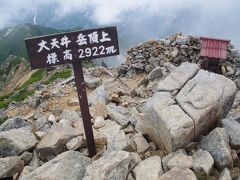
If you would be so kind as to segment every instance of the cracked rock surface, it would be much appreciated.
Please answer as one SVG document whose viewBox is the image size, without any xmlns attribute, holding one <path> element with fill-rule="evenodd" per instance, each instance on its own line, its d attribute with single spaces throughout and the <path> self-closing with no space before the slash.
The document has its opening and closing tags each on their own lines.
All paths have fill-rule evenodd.
<svg viewBox="0 0 240 180">
<path fill-rule="evenodd" d="M 199 69 L 197 65 L 186 62 L 177 68 L 168 76 L 163 80 L 159 82 L 158 88 L 158 92 L 155 93 L 153 97 L 148 100 L 145 107 L 145 119 L 144 123 L 145 127 L 145 132 L 156 142 L 158 146 L 164 149 L 168 152 L 171 152 L 185 146 L 190 142 L 202 134 L 209 133 L 219 119 L 224 117 L 231 107 L 233 103 L 237 88 L 234 82 L 224 76 L 212 73 Z"/>
</svg>

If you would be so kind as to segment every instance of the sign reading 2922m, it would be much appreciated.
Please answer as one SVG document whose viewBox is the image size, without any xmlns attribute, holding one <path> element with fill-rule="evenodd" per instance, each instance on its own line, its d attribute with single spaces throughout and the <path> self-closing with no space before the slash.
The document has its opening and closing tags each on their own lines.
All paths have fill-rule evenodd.
<svg viewBox="0 0 240 180">
<path fill-rule="evenodd" d="M 71 32 L 45 36 L 38 37 L 25 40 L 26 46 L 28 51 L 30 62 L 32 69 L 63 64 L 70 63 L 74 61 L 88 60 L 98 58 L 111 56 L 119 54 L 119 49 L 117 31 L 117 27 L 109 27 L 105 28 L 101 28 L 97 29 L 85 30 Z"/>
</svg>

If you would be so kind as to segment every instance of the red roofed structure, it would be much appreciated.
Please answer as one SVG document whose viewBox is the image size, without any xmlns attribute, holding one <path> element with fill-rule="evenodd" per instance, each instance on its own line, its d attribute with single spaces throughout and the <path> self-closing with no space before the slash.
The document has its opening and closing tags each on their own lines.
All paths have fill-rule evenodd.
<svg viewBox="0 0 240 180">
<path fill-rule="evenodd" d="M 202 66 L 203 70 L 204 69 L 218 73 L 221 73 L 220 64 L 219 65 L 219 60 L 226 60 L 227 58 L 227 49 L 228 45 L 230 42 L 230 40 L 214 39 L 215 38 L 200 37 L 201 43 L 201 50 L 200 55 L 204 60 Z"/>
</svg>

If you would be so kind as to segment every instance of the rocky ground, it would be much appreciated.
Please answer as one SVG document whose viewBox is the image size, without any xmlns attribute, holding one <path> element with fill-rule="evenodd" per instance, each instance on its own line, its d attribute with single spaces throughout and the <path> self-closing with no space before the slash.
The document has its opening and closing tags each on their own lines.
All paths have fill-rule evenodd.
<svg viewBox="0 0 240 180">
<path fill-rule="evenodd" d="M 23 102 L 10 104 L 8 108 L 0 112 L 1 116 L 8 116 L 8 120 L 0 126 L 0 178 L 10 178 L 23 180 L 46 179 L 50 180 L 61 179 L 82 179 L 86 180 L 109 179 L 145 180 L 170 179 L 188 180 L 197 179 L 240 179 L 240 99 L 238 66 L 240 59 L 239 52 L 230 45 L 228 49 L 228 60 L 221 64 L 223 76 L 200 69 L 199 44 L 199 38 L 177 34 L 164 40 L 150 41 L 129 50 L 126 63 L 118 69 L 97 67 L 84 70 L 93 129 L 97 152 L 96 156 L 89 158 L 87 149 L 82 120 L 73 77 L 63 80 L 59 79 L 52 84 L 40 87 L 38 91 Z"/>
</svg>

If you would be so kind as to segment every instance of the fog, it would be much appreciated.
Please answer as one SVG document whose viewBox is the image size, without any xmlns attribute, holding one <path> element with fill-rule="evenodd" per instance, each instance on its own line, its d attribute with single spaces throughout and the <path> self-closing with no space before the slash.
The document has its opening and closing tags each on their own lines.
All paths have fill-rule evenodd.
<svg viewBox="0 0 240 180">
<path fill-rule="evenodd" d="M 239 30 L 240 24 L 240 15 L 239 11 L 240 7 L 240 0 L 150 0 L 88 0 L 12 0 L 0 0 L 0 28 L 14 25 L 20 23 L 30 22 L 42 25 L 65 29 L 70 29 L 74 27 L 85 27 L 89 28 L 93 27 L 114 25 L 118 26 L 121 43 L 121 47 L 124 51 L 131 46 L 148 39 L 163 38 L 177 32 L 182 32 L 186 34 L 219 38 L 226 39 L 230 39 L 236 47 L 240 48 L 240 34 Z"/>
</svg>

